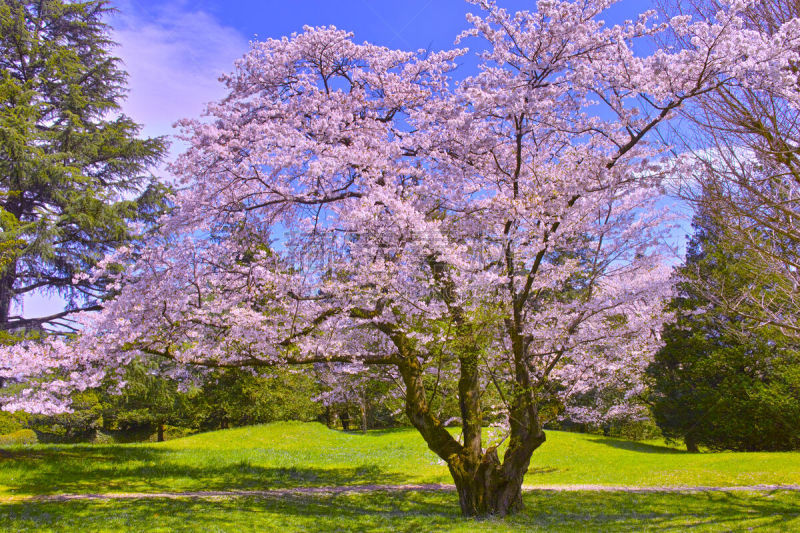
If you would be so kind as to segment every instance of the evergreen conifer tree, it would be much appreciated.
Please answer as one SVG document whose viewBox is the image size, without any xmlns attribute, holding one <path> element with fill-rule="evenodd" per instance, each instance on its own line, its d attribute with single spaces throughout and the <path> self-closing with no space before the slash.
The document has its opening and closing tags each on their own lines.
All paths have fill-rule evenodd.
<svg viewBox="0 0 800 533">
<path fill-rule="evenodd" d="M 108 251 L 131 241 L 135 233 L 133 223 L 151 221 L 163 207 L 164 189 L 146 171 L 165 154 L 166 144 L 164 138 L 139 138 L 140 126 L 119 111 L 125 92 L 126 73 L 120 68 L 120 60 L 112 55 L 113 45 L 105 18 L 112 9 L 105 0 L 71 1 L 63 0 L 0 0 L 0 208 L 4 214 L 3 241 L 13 241 L 12 253 L 5 253 L 0 278 L 0 330 L 69 328 L 69 314 L 94 307 L 105 292 L 102 282 L 75 279 Z M 49 316 L 29 318 L 13 316 L 12 303 L 35 291 L 59 295 L 67 301 L 67 309 Z"/>
<path fill-rule="evenodd" d="M 736 314 L 716 301 L 713 294 L 735 299 L 736 292 L 755 283 L 764 283 L 765 277 L 754 280 L 749 267 L 747 251 L 740 245 L 725 238 L 724 225 L 708 210 L 701 210 L 694 222 L 696 232 L 688 246 L 686 264 L 679 269 L 678 292 L 670 304 L 676 319 L 665 327 L 663 335 L 665 343 L 648 369 L 652 390 L 650 398 L 655 421 L 667 438 L 685 441 L 688 451 L 697 451 L 699 446 L 743 451 L 800 449 L 800 431 L 797 426 L 800 415 L 800 360 L 796 347 L 774 327 Z"/>
</svg>

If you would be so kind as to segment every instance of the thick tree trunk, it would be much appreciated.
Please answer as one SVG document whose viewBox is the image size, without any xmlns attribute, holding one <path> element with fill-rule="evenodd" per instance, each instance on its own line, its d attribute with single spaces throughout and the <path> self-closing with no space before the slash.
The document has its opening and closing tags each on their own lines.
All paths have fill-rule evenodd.
<svg viewBox="0 0 800 533">
<path fill-rule="evenodd" d="M 502 517 L 516 512 L 522 508 L 522 486 L 524 477 L 528 470 L 532 454 L 545 440 L 545 432 L 538 432 L 517 446 L 513 441 L 505 453 L 501 464 L 495 447 L 490 447 L 480 457 L 478 462 L 466 461 L 460 456 L 449 462 L 448 465 L 459 495 L 459 501 L 463 515 L 473 517 L 498 516 Z"/>
<path fill-rule="evenodd" d="M 163 422 L 159 422 L 157 428 L 157 442 L 163 442 L 164 440 L 164 424 Z"/>
<path fill-rule="evenodd" d="M 13 288 L 16 276 L 16 266 L 15 262 L 6 267 L 2 276 L 0 276 L 0 329 L 7 329 L 11 313 L 11 305 L 15 294 Z"/>
<path fill-rule="evenodd" d="M 470 517 L 503 516 L 516 512 L 522 506 L 521 491 L 523 479 L 528 469 L 532 454 L 545 440 L 537 410 L 530 393 L 532 389 L 527 369 L 519 357 L 515 363 L 515 378 L 521 389 L 511 402 L 509 443 L 501 464 L 494 446 L 483 451 L 481 440 L 482 419 L 480 374 L 478 370 L 479 351 L 470 346 L 471 335 L 467 328 L 459 331 L 459 361 L 460 365 L 459 400 L 462 417 L 463 443 L 458 442 L 430 411 L 422 375 L 423 371 L 419 358 L 404 335 L 387 327 L 387 331 L 398 349 L 399 357 L 398 367 L 405 386 L 406 415 L 424 438 L 429 448 L 447 463 L 458 492 L 462 515 Z"/>
<path fill-rule="evenodd" d="M 363 404 L 359 404 L 361 419 L 361 429 L 363 433 L 367 433 L 367 415 L 366 406 L 362 403 Z"/>
<path fill-rule="evenodd" d="M 439 421 L 430 414 L 424 395 L 420 369 L 413 360 L 400 367 L 406 386 L 406 414 L 425 439 L 429 447 L 446 461 L 458 492 L 462 515 L 470 517 L 505 516 L 522 508 L 521 487 L 533 452 L 546 439 L 536 418 L 532 427 L 525 425 L 522 434 L 518 423 L 501 464 L 496 449 L 491 447 L 482 453 L 481 440 L 480 409 L 477 374 L 466 363 L 461 368 L 460 393 L 461 406 L 464 417 L 462 432 L 464 439 L 463 445 L 454 440 Z"/>
<path fill-rule="evenodd" d="M 685 444 L 688 452 L 693 453 L 698 453 L 699 449 L 696 441 L 693 435 L 686 435 L 684 439 Z"/>
</svg>

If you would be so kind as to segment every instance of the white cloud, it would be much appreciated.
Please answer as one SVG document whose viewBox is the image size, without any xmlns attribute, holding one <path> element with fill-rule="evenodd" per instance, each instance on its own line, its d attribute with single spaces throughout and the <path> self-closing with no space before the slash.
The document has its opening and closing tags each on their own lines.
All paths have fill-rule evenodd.
<svg viewBox="0 0 800 533">
<path fill-rule="evenodd" d="M 123 67 L 129 74 L 127 99 L 123 104 L 124 112 L 144 126 L 144 134 L 149 136 L 173 134 L 172 124 L 178 119 L 199 116 L 207 102 L 219 99 L 225 95 L 225 87 L 218 81 L 219 75 L 232 71 L 234 60 L 242 56 L 248 49 L 248 40 L 233 28 L 221 24 L 206 12 L 193 9 L 192 3 L 180 0 L 167 2 L 149 10 L 134 0 L 120 0 L 116 6 L 119 11 L 109 20 L 113 28 L 112 39 L 120 45 L 114 52 L 123 60 Z M 174 145 L 172 150 L 173 155 L 182 148 Z"/>
</svg>

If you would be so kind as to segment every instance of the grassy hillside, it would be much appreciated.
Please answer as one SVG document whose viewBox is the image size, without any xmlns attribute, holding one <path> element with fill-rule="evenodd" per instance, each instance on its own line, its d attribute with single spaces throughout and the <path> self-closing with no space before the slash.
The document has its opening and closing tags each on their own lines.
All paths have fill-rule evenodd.
<svg viewBox="0 0 800 533">
<path fill-rule="evenodd" d="M 419 435 L 412 429 L 375 431 L 365 434 L 334 431 L 315 423 L 278 423 L 207 433 L 162 443 L 115 445 L 42 445 L 12 449 L 10 458 L 0 458 L 0 498 L 42 494 L 93 492 L 142 492 L 243 489 L 376 483 L 385 484 L 451 482 L 447 470 L 427 448 Z M 534 454 L 526 485 L 590 484 L 651 486 L 656 485 L 736 485 L 800 483 L 800 453 L 715 453 L 693 454 L 655 443 L 637 443 L 591 435 L 549 431 L 547 442 Z"/>
</svg>

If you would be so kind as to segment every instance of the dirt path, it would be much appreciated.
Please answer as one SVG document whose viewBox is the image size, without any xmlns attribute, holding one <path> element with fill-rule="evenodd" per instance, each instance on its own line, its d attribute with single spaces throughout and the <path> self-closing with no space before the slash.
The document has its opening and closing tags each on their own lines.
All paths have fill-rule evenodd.
<svg viewBox="0 0 800 533">
<path fill-rule="evenodd" d="M 0 501 L 11 502 L 54 502 L 78 500 L 118 500 L 141 499 L 217 498 L 240 497 L 252 496 L 257 497 L 275 497 L 305 495 L 326 495 L 348 493 L 361 493 L 377 491 L 391 492 L 456 490 L 454 486 L 449 484 L 423 484 L 389 485 L 370 484 L 366 485 L 282 488 L 278 489 L 252 490 L 164 492 L 152 493 L 60 494 L 33 496 L 22 496 L 0 497 Z M 609 492 L 651 493 L 735 492 L 740 491 L 762 492 L 771 491 L 800 491 L 800 485 L 760 485 L 715 487 L 711 486 L 654 486 L 650 487 L 630 486 L 584 485 L 525 485 L 522 490 L 529 491 L 575 492 L 580 491 Z"/>
</svg>

